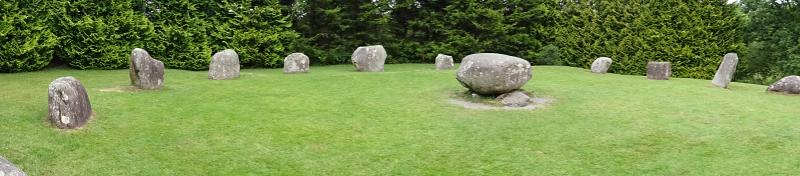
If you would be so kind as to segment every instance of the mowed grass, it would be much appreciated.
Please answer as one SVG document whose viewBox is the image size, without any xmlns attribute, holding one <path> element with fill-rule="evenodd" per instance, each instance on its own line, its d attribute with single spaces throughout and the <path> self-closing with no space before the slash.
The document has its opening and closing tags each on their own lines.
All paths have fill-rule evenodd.
<svg viewBox="0 0 800 176">
<path fill-rule="evenodd" d="M 238 80 L 210 81 L 204 71 L 166 70 L 166 88 L 160 91 L 106 92 L 99 90 L 129 85 L 128 70 L 94 71 L 55 69 L 28 73 L 0 74 L 0 154 L 18 165 L 30 175 L 792 175 L 800 172 L 800 96 L 765 93 L 765 86 L 735 83 L 727 90 L 712 87 L 709 80 L 679 79 L 652 81 L 639 76 L 593 74 L 580 68 L 539 66 L 533 68 L 534 77 L 524 88 L 537 96 L 550 98 L 555 101 L 542 110 L 471 110 L 450 104 L 447 99 L 464 90 L 455 79 L 454 71 L 437 71 L 429 64 L 387 65 L 384 73 L 358 73 L 349 65 L 313 67 L 310 74 L 283 75 L 280 69 L 245 69 Z M 52 80 L 62 76 L 75 76 L 87 87 L 96 116 L 84 129 L 68 132 L 57 130 L 45 121 L 47 114 L 47 87 Z"/>
</svg>

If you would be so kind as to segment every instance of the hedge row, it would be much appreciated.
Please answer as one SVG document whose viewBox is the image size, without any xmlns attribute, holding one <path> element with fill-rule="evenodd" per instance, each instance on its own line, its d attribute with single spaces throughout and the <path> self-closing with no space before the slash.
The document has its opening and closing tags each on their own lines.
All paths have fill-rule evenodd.
<svg viewBox="0 0 800 176">
<path fill-rule="evenodd" d="M 278 1 L 245 0 L 239 1 L 170 0 L 85 0 L 51 1 L 13 0 L 2 3 L 0 30 L 0 72 L 14 72 L 38 70 L 50 63 L 53 58 L 61 60 L 71 67 L 82 69 L 114 69 L 127 68 L 131 49 L 136 47 L 148 50 L 153 57 L 163 61 L 167 67 L 172 68 L 195 70 L 206 70 L 213 52 L 229 48 L 235 49 L 241 57 L 243 67 L 278 67 L 288 45 L 296 36 L 286 15 L 282 14 Z"/>
</svg>

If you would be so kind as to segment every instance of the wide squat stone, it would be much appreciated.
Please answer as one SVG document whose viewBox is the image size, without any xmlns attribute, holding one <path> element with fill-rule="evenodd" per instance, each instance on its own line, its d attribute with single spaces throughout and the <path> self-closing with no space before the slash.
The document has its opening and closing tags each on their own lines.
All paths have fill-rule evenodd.
<svg viewBox="0 0 800 176">
<path fill-rule="evenodd" d="M 452 56 L 442 54 L 438 54 L 435 60 L 435 65 L 437 70 L 444 70 L 451 69 L 454 67 L 454 63 L 453 58 Z"/>
<path fill-rule="evenodd" d="M 647 66 L 647 77 L 648 79 L 657 80 L 668 80 L 671 74 L 671 66 L 670 62 L 649 62 Z"/>
<path fill-rule="evenodd" d="M 385 50 L 382 45 L 374 45 L 372 46 L 358 47 L 353 53 L 351 58 L 354 65 L 357 71 L 362 72 L 380 72 L 384 71 L 384 65 L 387 54 Z"/>
<path fill-rule="evenodd" d="M 591 68 L 591 72 L 596 73 L 607 73 L 612 63 L 613 62 L 611 58 L 605 57 L 599 57 L 592 63 Z"/>
<path fill-rule="evenodd" d="M 212 60 L 209 67 L 209 74 L 208 78 L 212 80 L 221 80 L 238 78 L 240 74 L 240 63 L 238 55 L 233 49 L 227 49 L 216 53 L 212 56 Z"/>
<path fill-rule="evenodd" d="M 49 114 L 49 121 L 59 128 L 64 129 L 72 129 L 81 127 L 89 121 L 92 115 L 92 110 L 88 95 L 83 85 L 76 79 L 72 77 L 63 77 L 55 80 L 50 84 L 48 92 Z"/>
<path fill-rule="evenodd" d="M 766 91 L 781 92 L 792 94 L 800 94 L 800 76 L 792 75 L 793 76 L 788 76 L 783 78 L 769 86 Z"/>
<path fill-rule="evenodd" d="M 712 84 L 718 87 L 723 88 L 727 88 L 733 78 L 736 67 L 738 63 L 738 55 L 735 53 L 727 53 L 724 57 L 712 81 Z"/>
<path fill-rule="evenodd" d="M 293 53 L 289 55 L 284 59 L 284 63 L 283 72 L 286 73 L 307 73 L 309 70 L 309 66 L 310 62 L 309 57 L 302 53 Z"/>
<path fill-rule="evenodd" d="M 0 157 L 0 176 L 26 176 L 26 173 L 24 172 L 16 166 L 11 163 L 7 160 L 1 156 Z"/>
<path fill-rule="evenodd" d="M 519 89 L 531 79 L 531 64 L 527 61 L 520 58 L 501 54 L 491 53 L 479 53 L 466 56 L 462 61 L 460 66 L 456 74 L 458 81 L 465 87 L 478 94 L 485 95 L 496 95 L 510 92 Z"/>
<path fill-rule="evenodd" d="M 131 83 L 136 87 L 142 89 L 159 89 L 163 87 L 164 79 L 164 64 L 160 61 L 154 59 L 150 56 L 148 52 L 143 49 L 136 48 L 131 52 L 130 69 L 130 75 Z"/>
<path fill-rule="evenodd" d="M 521 91 L 514 91 L 512 92 L 503 94 L 497 97 L 496 99 L 500 101 L 501 104 L 508 107 L 524 107 L 529 105 L 530 103 L 530 98 L 528 95 Z"/>
</svg>

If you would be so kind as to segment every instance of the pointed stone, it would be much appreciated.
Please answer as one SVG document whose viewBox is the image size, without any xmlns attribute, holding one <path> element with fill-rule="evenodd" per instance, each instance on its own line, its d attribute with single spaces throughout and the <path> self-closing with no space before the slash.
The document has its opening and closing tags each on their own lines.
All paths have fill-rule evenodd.
<svg viewBox="0 0 800 176">
<path fill-rule="evenodd" d="M 712 84 L 718 87 L 723 88 L 727 88 L 731 82 L 735 73 L 738 62 L 738 55 L 735 53 L 727 53 L 724 57 L 712 81 Z"/>
<path fill-rule="evenodd" d="M 88 95 L 83 85 L 76 79 L 72 77 L 63 77 L 55 80 L 50 84 L 48 91 L 49 117 L 49 121 L 59 128 L 64 129 L 69 129 L 80 128 L 88 122 L 93 114 Z"/>
<path fill-rule="evenodd" d="M 143 89 L 159 89 L 163 87 L 164 79 L 164 64 L 160 61 L 154 59 L 150 56 L 148 52 L 143 49 L 136 48 L 131 51 L 130 70 L 130 77 L 132 85 L 138 88 Z"/>
<path fill-rule="evenodd" d="M 240 63 L 238 55 L 233 49 L 227 49 L 216 53 L 212 56 L 212 60 L 209 66 L 209 74 L 208 78 L 212 80 L 219 80 L 234 79 L 240 77 Z"/>
</svg>

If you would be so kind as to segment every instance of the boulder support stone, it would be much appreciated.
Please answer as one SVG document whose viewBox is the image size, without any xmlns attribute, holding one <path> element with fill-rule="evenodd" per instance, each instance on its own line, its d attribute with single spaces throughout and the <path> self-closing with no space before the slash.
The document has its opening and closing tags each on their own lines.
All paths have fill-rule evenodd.
<svg viewBox="0 0 800 176">
<path fill-rule="evenodd" d="M 712 79 L 712 84 L 718 87 L 723 88 L 727 88 L 731 82 L 735 73 L 738 62 L 738 55 L 735 53 L 727 53 L 724 57 L 718 69 L 715 74 L 713 81 Z"/>
<path fill-rule="evenodd" d="M 647 66 L 647 78 L 653 80 L 668 80 L 671 74 L 671 63 L 669 62 L 649 62 Z"/>
<path fill-rule="evenodd" d="M 130 77 L 132 84 L 136 87 L 140 89 L 159 89 L 163 87 L 164 79 L 164 64 L 160 61 L 154 59 L 150 56 L 148 52 L 144 50 L 139 48 L 134 48 L 131 53 L 130 68 Z"/>
<path fill-rule="evenodd" d="M 86 124 L 91 118 L 93 114 L 88 95 L 83 85 L 76 79 L 72 77 L 64 77 L 54 80 L 50 85 L 48 91 L 49 117 L 48 115 L 48 120 L 60 129 L 70 129 L 79 128 Z"/>
</svg>

